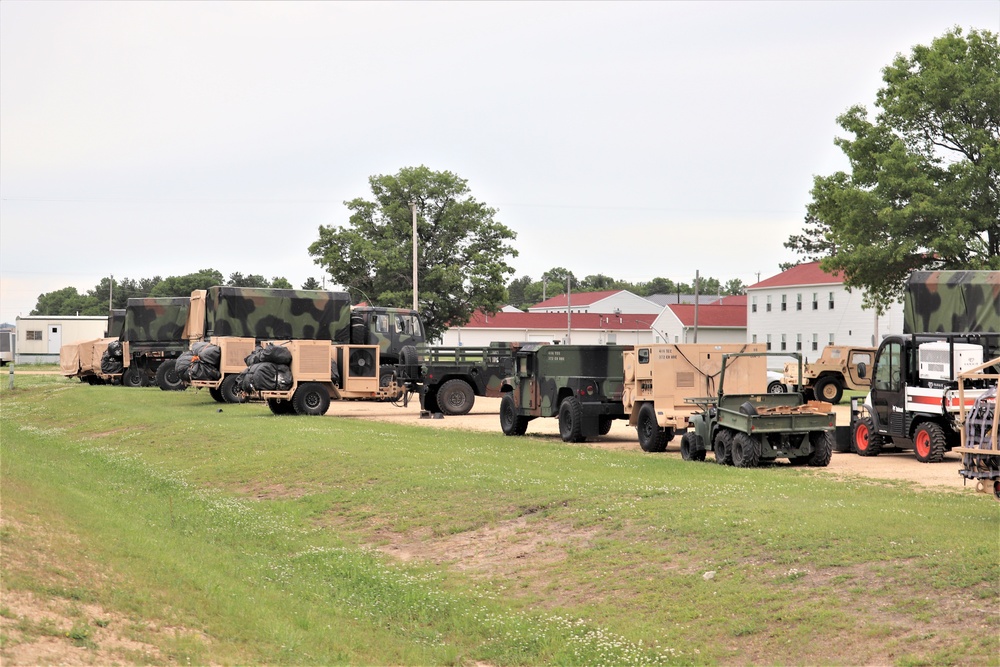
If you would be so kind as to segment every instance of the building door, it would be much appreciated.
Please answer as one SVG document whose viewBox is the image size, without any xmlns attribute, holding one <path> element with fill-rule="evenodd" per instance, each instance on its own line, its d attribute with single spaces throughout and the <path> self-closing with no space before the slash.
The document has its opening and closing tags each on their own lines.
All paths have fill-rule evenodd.
<svg viewBox="0 0 1000 667">
<path fill-rule="evenodd" d="M 59 354 L 61 346 L 61 324 L 50 324 L 48 327 L 48 343 L 47 348 L 49 354 Z"/>
</svg>

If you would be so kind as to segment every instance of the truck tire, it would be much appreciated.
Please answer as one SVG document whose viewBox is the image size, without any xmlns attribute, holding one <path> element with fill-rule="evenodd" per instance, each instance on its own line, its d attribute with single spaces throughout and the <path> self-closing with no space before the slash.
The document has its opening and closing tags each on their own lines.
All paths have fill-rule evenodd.
<svg viewBox="0 0 1000 667">
<path fill-rule="evenodd" d="M 521 436 L 525 434 L 528 422 L 528 418 L 517 414 L 517 409 L 513 397 L 510 393 L 505 393 L 501 400 L 499 412 L 501 428 L 503 433 L 508 436 Z"/>
<path fill-rule="evenodd" d="M 672 432 L 660 428 L 657 421 L 655 411 L 651 404 L 647 403 L 640 409 L 637 421 L 638 438 L 642 450 L 648 452 L 665 452 L 668 443 L 672 438 Z"/>
<path fill-rule="evenodd" d="M 942 461 L 947 448 L 946 435 L 940 425 L 934 422 L 925 421 L 918 426 L 914 434 L 914 452 L 918 461 L 925 463 Z"/>
<path fill-rule="evenodd" d="M 157 369 L 156 374 L 156 383 L 163 391 L 177 391 L 187 389 L 185 385 L 176 371 L 176 360 L 172 359 L 168 359 L 161 363 Z"/>
<path fill-rule="evenodd" d="M 730 430 L 723 428 L 718 430 L 714 439 L 713 447 L 716 463 L 723 465 L 732 465 L 732 443 L 733 435 Z"/>
<path fill-rule="evenodd" d="M 475 401 L 475 393 L 468 383 L 460 379 L 450 379 L 443 383 L 437 390 L 437 403 L 444 414 L 452 416 L 459 416 L 467 414 L 473 406 Z"/>
<path fill-rule="evenodd" d="M 326 387 L 319 383 L 313 382 L 309 382 L 299 385 L 292 398 L 294 412 L 299 415 L 321 416 L 326 413 L 330 405 L 330 396 Z"/>
<path fill-rule="evenodd" d="M 123 386 L 134 388 L 145 386 L 145 373 L 135 366 L 131 366 L 126 369 L 122 375 L 121 380 Z"/>
<path fill-rule="evenodd" d="M 607 435 L 610 431 L 614 420 L 609 416 L 600 416 L 599 419 L 598 433 L 601 437 Z"/>
<path fill-rule="evenodd" d="M 582 407 L 579 401 L 576 397 L 571 396 L 563 400 L 560 405 L 558 417 L 560 436 L 564 442 L 580 442 L 585 441 L 582 432 Z"/>
<path fill-rule="evenodd" d="M 878 456 L 884 443 L 883 437 L 875 431 L 874 423 L 872 417 L 865 417 L 860 419 L 854 424 L 852 432 L 852 446 L 855 452 L 861 456 L 871 457 Z"/>
<path fill-rule="evenodd" d="M 286 415 L 295 414 L 295 410 L 292 401 L 280 399 L 269 398 L 267 401 L 268 406 L 271 412 L 275 415 Z"/>
<path fill-rule="evenodd" d="M 695 432 L 688 432 L 682 436 L 680 447 L 682 459 L 686 461 L 704 461 L 706 457 L 706 452 L 700 437 Z"/>
<path fill-rule="evenodd" d="M 756 437 L 742 432 L 737 432 L 733 438 L 732 451 L 732 457 L 733 465 L 740 468 L 751 468 L 756 467 L 759 463 L 762 449 L 760 440 Z"/>
<path fill-rule="evenodd" d="M 219 393 L 225 403 L 237 404 L 246 402 L 246 397 L 237 388 L 237 384 L 238 374 L 228 374 L 223 379 L 219 387 Z"/>
<path fill-rule="evenodd" d="M 809 433 L 809 440 L 813 450 L 807 462 L 810 467 L 827 467 L 831 461 L 834 443 L 833 433 L 830 431 L 815 431 Z"/>
<path fill-rule="evenodd" d="M 220 390 L 217 388 L 209 388 L 209 393 L 212 398 L 217 402 L 224 403 L 225 401 L 222 396 Z"/>
<path fill-rule="evenodd" d="M 834 404 L 838 404 L 842 398 L 843 394 L 843 386 L 837 378 L 830 376 L 825 376 L 817 380 L 813 389 L 816 399 Z"/>
</svg>

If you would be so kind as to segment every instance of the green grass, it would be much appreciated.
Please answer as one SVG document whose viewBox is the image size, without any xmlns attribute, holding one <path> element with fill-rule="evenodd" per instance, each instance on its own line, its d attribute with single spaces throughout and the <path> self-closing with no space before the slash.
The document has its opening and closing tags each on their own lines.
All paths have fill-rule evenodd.
<svg viewBox="0 0 1000 667">
<path fill-rule="evenodd" d="M 64 628 L 22 619 L 5 607 L 0 657 L 36 636 L 57 635 L 79 650 L 99 650 L 98 629 L 109 625 L 152 647 L 163 663 L 220 664 L 611 664 L 814 663 L 993 664 L 999 651 L 1000 569 L 997 558 L 1000 505 L 984 495 L 919 491 L 904 483 L 835 480 L 815 471 L 781 468 L 741 470 L 633 452 L 613 452 L 555 442 L 336 418 L 273 417 L 264 405 L 218 405 L 200 393 L 86 386 L 54 376 L 22 376 L 13 392 L 0 386 L 0 475 L 3 497 L 3 593 L 26 591 L 76 610 Z"/>
</svg>

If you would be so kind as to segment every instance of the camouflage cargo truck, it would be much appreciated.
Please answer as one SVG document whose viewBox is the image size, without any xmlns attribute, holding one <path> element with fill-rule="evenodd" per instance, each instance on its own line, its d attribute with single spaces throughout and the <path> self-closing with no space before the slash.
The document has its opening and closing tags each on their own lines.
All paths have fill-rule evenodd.
<svg viewBox="0 0 1000 667">
<path fill-rule="evenodd" d="M 119 379 L 125 387 L 150 386 L 154 381 L 162 390 L 177 390 L 185 388 L 175 373 L 171 374 L 172 363 L 187 347 L 187 342 L 183 337 L 183 332 L 188 316 L 190 299 L 186 297 L 146 297 L 127 299 L 123 327 L 119 337 L 122 347 L 122 359 L 123 369 Z"/>
<path fill-rule="evenodd" d="M 646 452 L 663 452 L 676 434 L 688 430 L 689 418 L 697 409 L 687 399 L 715 393 L 722 368 L 723 354 L 742 352 L 763 352 L 764 345 L 730 344 L 658 344 L 638 346 L 633 350 L 625 352 L 623 361 L 624 385 L 622 401 L 631 426 L 636 427 L 640 446 Z M 749 392 L 767 384 L 764 357 L 743 357 L 730 360 L 727 379 L 731 392 Z"/>
<path fill-rule="evenodd" d="M 487 347 L 417 347 L 419 374 L 416 380 L 421 387 L 421 404 L 424 410 L 434 413 L 440 412 L 446 415 L 463 415 L 468 413 L 474 405 L 476 396 L 491 397 L 503 397 L 501 389 L 504 379 L 513 375 L 514 354 L 519 347 L 517 343 L 496 342 Z"/>
<path fill-rule="evenodd" d="M 602 345 L 552 345 L 531 343 L 522 345 L 516 352 L 514 359 L 514 373 L 501 384 L 500 424 L 504 435 L 524 435 L 529 421 L 539 417 L 558 417 L 561 438 L 567 442 L 579 442 L 591 437 L 608 434 L 614 419 L 627 419 L 622 403 L 623 377 L 622 353 L 631 350 L 631 346 Z"/>
<path fill-rule="evenodd" d="M 920 462 L 941 462 L 946 452 L 960 445 L 959 413 L 963 409 L 970 409 L 977 399 L 990 390 L 992 384 L 986 379 L 959 379 L 962 373 L 1000 355 L 1000 271 L 914 271 L 907 279 L 904 296 L 904 334 L 887 336 L 879 345 L 871 369 L 872 385 L 862 405 L 852 399 L 852 448 L 861 456 L 877 456 L 885 446 L 912 450 Z"/>
<path fill-rule="evenodd" d="M 869 371 L 877 348 L 871 347 L 837 346 L 828 345 L 823 350 L 820 357 L 812 362 L 806 362 L 801 366 L 803 386 L 798 388 L 809 398 L 814 397 L 818 400 L 836 404 L 842 399 L 845 389 L 867 391 L 871 383 Z M 784 369 L 782 384 L 794 387 L 800 366 L 796 363 L 786 363 Z"/>
</svg>

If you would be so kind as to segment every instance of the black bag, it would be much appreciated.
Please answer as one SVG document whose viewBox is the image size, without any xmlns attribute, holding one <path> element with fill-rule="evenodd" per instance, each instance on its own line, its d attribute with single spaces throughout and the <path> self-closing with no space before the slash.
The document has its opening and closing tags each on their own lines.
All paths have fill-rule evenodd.
<svg viewBox="0 0 1000 667">
<path fill-rule="evenodd" d="M 264 362 L 286 366 L 290 366 L 292 362 L 292 357 L 291 350 L 284 346 L 273 344 L 261 349 L 259 357 L 259 362 Z"/>
<path fill-rule="evenodd" d="M 261 362 L 249 367 L 244 373 L 246 377 L 243 381 L 243 385 L 246 391 L 258 392 L 263 391 L 286 391 L 291 388 L 293 380 L 290 368 L 286 365 L 276 364 L 268 362 Z"/>
<path fill-rule="evenodd" d="M 117 374 L 123 372 L 123 364 L 121 358 L 113 356 L 113 355 L 110 349 L 102 353 L 101 364 L 101 372 L 105 374 Z"/>
<path fill-rule="evenodd" d="M 175 371 L 182 380 L 191 380 L 189 373 L 194 356 L 194 352 L 190 350 L 182 352 L 175 362 Z"/>
</svg>

